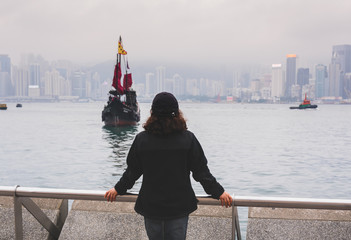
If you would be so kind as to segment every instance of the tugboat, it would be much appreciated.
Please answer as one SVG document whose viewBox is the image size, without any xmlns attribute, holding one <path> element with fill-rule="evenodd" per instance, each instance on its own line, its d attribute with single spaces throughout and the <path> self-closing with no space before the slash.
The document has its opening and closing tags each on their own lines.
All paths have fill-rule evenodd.
<svg viewBox="0 0 351 240">
<path fill-rule="evenodd" d="M 7 110 L 7 105 L 5 104 L 0 104 L 0 110 Z"/>
<path fill-rule="evenodd" d="M 311 100 L 307 100 L 307 94 L 305 94 L 305 98 L 303 102 L 297 107 L 293 106 L 289 108 L 292 109 L 310 109 L 308 108 L 314 109 L 318 107 L 317 105 L 312 105 L 310 101 Z"/>
<path fill-rule="evenodd" d="M 136 98 L 136 92 L 131 88 L 132 84 L 132 75 L 128 72 L 129 68 L 128 61 L 125 60 L 127 53 L 123 48 L 122 41 L 121 37 L 119 38 L 118 47 L 117 60 L 116 62 L 112 84 L 113 89 L 109 91 L 109 99 L 102 112 L 102 120 L 106 126 L 129 126 L 136 125 L 140 120 L 140 112 L 139 105 Z M 123 80 L 123 87 L 121 81 L 122 74 L 121 67 L 121 61 L 122 55 L 124 60 L 125 74 Z"/>
</svg>

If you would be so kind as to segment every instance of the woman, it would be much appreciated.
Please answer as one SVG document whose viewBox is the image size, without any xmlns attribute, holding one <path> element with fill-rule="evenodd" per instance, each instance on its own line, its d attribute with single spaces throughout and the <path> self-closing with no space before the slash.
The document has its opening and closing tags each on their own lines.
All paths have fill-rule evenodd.
<svg viewBox="0 0 351 240">
<path fill-rule="evenodd" d="M 192 132 L 187 130 L 186 122 L 180 110 L 176 99 L 171 93 L 163 92 L 156 95 L 152 103 L 151 115 L 143 126 L 145 130 L 136 136 L 127 156 L 127 168 L 115 186 L 105 193 L 105 198 L 113 203 L 117 195 L 124 195 L 128 189 L 132 188 L 136 180 L 143 174 L 142 185 L 135 206 L 135 211 L 144 216 L 145 226 L 149 239 L 186 239 L 186 234 L 189 214 L 197 209 L 197 200 L 190 181 L 190 171 L 196 181 L 200 182 L 207 194 L 216 199 L 220 199 L 223 206 L 230 207 L 232 203 L 232 198 L 215 179 L 210 172 L 207 164 L 207 160 L 200 144 Z"/>
</svg>

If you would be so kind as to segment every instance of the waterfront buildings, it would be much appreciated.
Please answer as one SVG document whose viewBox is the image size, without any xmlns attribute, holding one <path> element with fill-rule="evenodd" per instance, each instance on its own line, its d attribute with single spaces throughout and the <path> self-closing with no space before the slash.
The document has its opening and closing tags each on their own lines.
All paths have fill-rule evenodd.
<svg viewBox="0 0 351 240">
<path fill-rule="evenodd" d="M 314 66 L 299 66 L 296 54 L 286 54 L 286 63 L 273 64 L 266 66 L 246 66 L 234 67 L 229 71 L 222 67 L 210 77 L 200 71 L 197 76 L 187 69 L 181 74 L 174 70 L 174 66 L 167 70 L 165 66 L 159 66 L 147 73 L 139 72 L 134 80 L 133 88 L 137 90 L 138 96 L 147 99 L 152 98 L 157 92 L 168 91 L 184 99 L 193 98 L 204 100 L 211 98 L 216 99 L 226 96 L 231 96 L 238 101 L 260 101 L 267 102 L 300 100 L 306 92 L 310 99 L 317 98 L 322 100 L 327 98 L 340 100 L 341 99 L 351 99 L 351 45 L 337 45 L 332 47 L 332 56 L 330 64 L 318 64 Z M 109 65 L 107 73 L 107 65 L 102 68 L 95 67 L 79 67 L 65 61 L 57 61 L 50 64 L 41 57 L 32 54 L 22 61 L 20 66 L 11 65 L 10 57 L 6 55 L 0 55 L 0 97 L 7 97 L 15 96 L 22 97 L 43 97 L 47 99 L 58 99 L 62 96 L 75 99 L 82 98 L 105 99 L 112 82 L 112 71 Z"/>
</svg>

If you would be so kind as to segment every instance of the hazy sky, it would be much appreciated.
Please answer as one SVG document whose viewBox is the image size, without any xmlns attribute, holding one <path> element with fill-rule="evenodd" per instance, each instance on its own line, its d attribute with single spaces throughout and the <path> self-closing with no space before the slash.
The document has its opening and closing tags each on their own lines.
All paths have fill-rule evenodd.
<svg viewBox="0 0 351 240">
<path fill-rule="evenodd" d="M 116 54 L 118 37 L 122 35 L 125 49 L 128 53 L 129 60 L 134 59 L 139 61 L 150 60 L 161 63 L 168 62 L 197 64 L 214 63 L 220 64 L 255 63 L 269 64 L 285 62 L 285 55 L 289 53 L 297 53 L 301 64 L 329 63 L 333 44 L 351 44 L 351 0 L 201 0 L 44 0 L 0 0 L 0 54 L 8 54 L 16 65 L 19 61 L 21 53 L 33 53 L 42 55 L 47 60 L 67 59 L 77 63 L 94 63 L 114 59 Z"/>
</svg>

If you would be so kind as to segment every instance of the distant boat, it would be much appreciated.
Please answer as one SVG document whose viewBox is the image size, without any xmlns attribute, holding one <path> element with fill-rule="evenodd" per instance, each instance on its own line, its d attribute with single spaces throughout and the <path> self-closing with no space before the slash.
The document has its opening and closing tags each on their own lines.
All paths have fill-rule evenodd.
<svg viewBox="0 0 351 240">
<path fill-rule="evenodd" d="M 113 89 L 109 91 L 109 99 L 102 112 L 102 120 L 105 124 L 105 126 L 109 126 L 136 125 L 140 120 L 140 112 L 139 105 L 136 98 L 136 92 L 131 88 L 132 84 L 132 77 L 131 73 L 128 73 L 129 68 L 128 61 L 124 58 L 127 53 L 123 48 L 121 36 L 118 43 L 117 61 L 115 66 L 114 75 L 112 83 Z M 123 54 L 125 73 L 123 80 L 123 87 L 121 81 L 122 74 L 121 67 L 121 58 Z"/>
<path fill-rule="evenodd" d="M 22 104 L 18 103 L 16 105 L 17 108 L 21 108 L 22 106 Z"/>
<path fill-rule="evenodd" d="M 7 105 L 5 104 L 0 104 L 0 110 L 7 110 Z"/>
<path fill-rule="evenodd" d="M 293 106 L 289 108 L 292 109 L 314 109 L 318 107 L 317 105 L 312 105 L 310 101 L 311 100 L 307 100 L 307 94 L 305 94 L 305 98 L 303 102 L 297 107 Z"/>
</svg>

